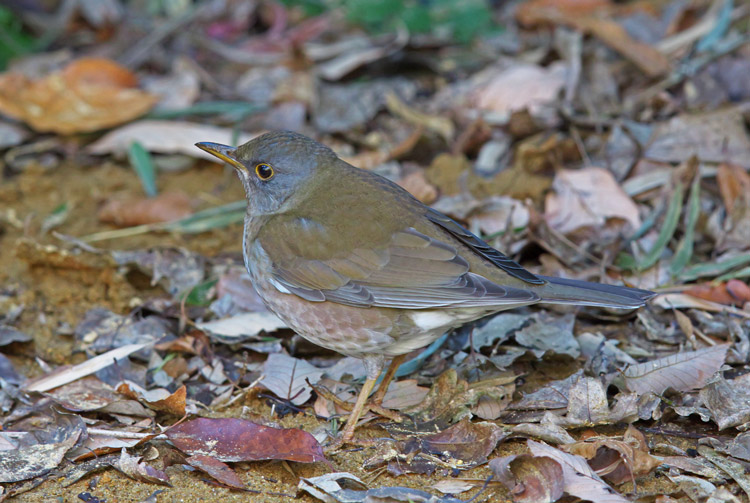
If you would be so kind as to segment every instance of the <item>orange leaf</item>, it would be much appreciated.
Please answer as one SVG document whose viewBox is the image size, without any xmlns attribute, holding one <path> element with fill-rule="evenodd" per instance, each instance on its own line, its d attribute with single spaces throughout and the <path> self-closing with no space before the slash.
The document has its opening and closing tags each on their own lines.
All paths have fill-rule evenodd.
<svg viewBox="0 0 750 503">
<path fill-rule="evenodd" d="M 0 75 L 0 113 L 22 120 L 38 131 L 68 134 L 94 131 L 115 126 L 134 119 L 146 113 L 158 101 L 157 97 L 135 88 L 135 77 L 128 70 L 109 60 L 97 59 L 87 59 L 74 62 L 63 70 L 38 79 L 31 79 L 20 73 L 8 72 Z"/>
</svg>

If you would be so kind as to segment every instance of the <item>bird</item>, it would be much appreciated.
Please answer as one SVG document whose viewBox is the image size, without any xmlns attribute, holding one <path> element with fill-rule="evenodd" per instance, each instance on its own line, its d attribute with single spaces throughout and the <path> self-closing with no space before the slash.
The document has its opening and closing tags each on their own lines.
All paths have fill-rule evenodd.
<svg viewBox="0 0 750 503">
<path fill-rule="evenodd" d="M 196 146 L 233 166 L 244 188 L 247 202 L 242 245 L 244 262 L 254 287 L 266 306 L 299 335 L 319 346 L 363 360 L 367 376 L 338 441 L 352 442 L 357 424 L 387 360 L 391 363 L 370 403 L 380 405 L 397 368 L 408 353 L 428 345 L 452 329 L 507 309 L 543 303 L 634 309 L 643 306 L 655 293 L 645 290 L 534 274 L 497 250 L 450 217 L 422 203 L 397 184 L 373 172 L 355 167 L 339 158 L 332 149 L 300 133 L 276 130 L 259 136 L 238 147 L 200 141 Z"/>
</svg>

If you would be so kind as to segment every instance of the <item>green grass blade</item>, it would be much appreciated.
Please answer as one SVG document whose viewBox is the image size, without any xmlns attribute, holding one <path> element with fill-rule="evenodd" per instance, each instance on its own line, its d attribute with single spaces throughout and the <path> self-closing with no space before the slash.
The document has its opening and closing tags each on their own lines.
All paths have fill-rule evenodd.
<svg viewBox="0 0 750 503">
<path fill-rule="evenodd" d="M 246 202 L 245 199 L 200 211 L 186 217 L 169 222 L 153 224 L 148 224 L 99 232 L 85 236 L 79 239 L 86 242 L 92 242 L 138 235 L 156 231 L 167 231 L 179 233 L 197 233 L 224 227 L 242 221 L 245 214 Z"/>
<path fill-rule="evenodd" d="M 185 108 L 173 110 L 168 110 L 154 111 L 148 114 L 147 118 L 154 119 L 172 119 L 196 115 L 204 116 L 209 115 L 228 115 L 235 118 L 241 118 L 256 113 L 265 109 L 267 107 L 251 103 L 240 101 L 209 101 L 207 102 L 201 102 Z"/>
<path fill-rule="evenodd" d="M 727 281 L 733 279 L 750 277 L 750 266 L 722 275 L 714 281 L 721 282 Z"/>
<path fill-rule="evenodd" d="M 138 175 L 146 194 L 150 197 L 155 197 L 158 193 L 156 185 L 156 172 L 149 152 L 138 142 L 134 140 L 131 144 L 128 150 L 128 156 L 131 164 Z"/>
<path fill-rule="evenodd" d="M 638 263 L 638 270 L 644 270 L 650 268 L 658 261 L 667 245 L 674 234 L 678 224 L 684 197 L 684 187 L 682 183 L 679 183 L 670 200 L 662 227 L 656 241 L 653 246 L 649 251 Z"/>
<path fill-rule="evenodd" d="M 679 274 L 679 279 L 684 282 L 691 281 L 705 277 L 715 277 L 734 268 L 750 263 L 750 253 L 746 253 L 718 262 L 709 262 L 698 264 L 688 267 Z"/>
<path fill-rule="evenodd" d="M 700 178 L 697 174 L 692 184 L 687 206 L 689 210 L 685 224 L 685 232 L 682 239 L 678 245 L 671 263 L 670 268 L 671 275 L 674 277 L 687 266 L 692 257 L 694 248 L 695 229 L 700 211 Z"/>
</svg>

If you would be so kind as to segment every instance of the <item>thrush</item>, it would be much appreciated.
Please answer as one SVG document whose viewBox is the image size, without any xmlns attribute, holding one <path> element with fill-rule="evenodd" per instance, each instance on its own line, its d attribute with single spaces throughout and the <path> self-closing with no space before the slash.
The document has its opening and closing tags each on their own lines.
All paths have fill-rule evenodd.
<svg viewBox="0 0 750 503">
<path fill-rule="evenodd" d="M 640 307 L 655 293 L 644 290 L 533 274 L 445 215 L 421 203 L 400 186 L 372 172 L 359 169 L 338 158 L 331 149 L 303 135 L 291 132 L 270 132 L 235 148 L 215 143 L 199 143 L 195 145 L 233 166 L 247 193 L 247 210 L 244 222 L 243 257 L 254 287 L 268 308 L 304 338 L 320 346 L 364 361 L 367 377 L 339 440 L 352 441 L 356 425 L 387 359 L 392 362 L 371 402 L 379 405 L 404 355 L 428 345 L 452 328 L 497 312 L 538 303 L 568 304 L 631 309 Z"/>
</svg>

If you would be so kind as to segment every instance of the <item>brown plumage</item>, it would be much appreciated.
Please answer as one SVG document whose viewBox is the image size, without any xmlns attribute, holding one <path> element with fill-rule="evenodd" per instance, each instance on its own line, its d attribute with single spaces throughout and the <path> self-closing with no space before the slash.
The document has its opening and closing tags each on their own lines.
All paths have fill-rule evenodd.
<svg viewBox="0 0 750 503">
<path fill-rule="evenodd" d="M 643 305 L 654 293 L 643 290 L 534 275 L 443 214 L 424 205 L 399 186 L 382 177 L 347 164 L 325 146 L 297 133 L 276 132 L 263 135 L 237 148 L 208 143 L 196 145 L 235 166 L 248 198 L 243 247 L 245 262 L 256 289 L 268 307 L 303 337 L 321 346 L 364 360 L 369 375 L 343 434 L 343 441 L 350 440 L 369 394 L 388 357 L 397 365 L 404 354 L 425 346 L 452 328 L 495 312 L 541 302 L 601 306 L 632 309 Z M 381 401 L 388 383 L 384 381 L 374 399 Z"/>
</svg>

